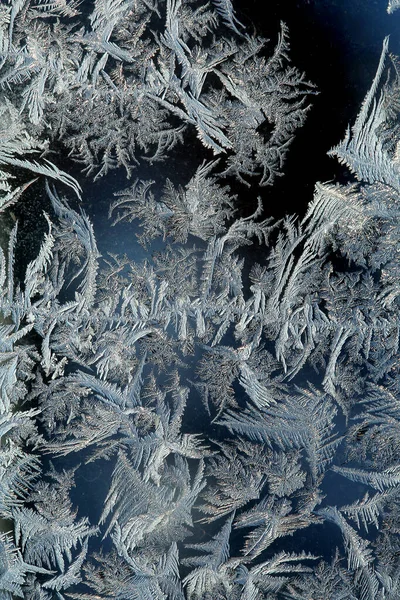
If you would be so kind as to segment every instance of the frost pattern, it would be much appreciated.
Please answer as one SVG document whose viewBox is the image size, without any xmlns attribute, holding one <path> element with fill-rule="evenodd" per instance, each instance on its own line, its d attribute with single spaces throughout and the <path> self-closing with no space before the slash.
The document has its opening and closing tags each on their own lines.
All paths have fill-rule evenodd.
<svg viewBox="0 0 400 600">
<path fill-rule="evenodd" d="M 400 488 L 399 319 L 399 213 L 398 64 L 394 56 L 388 69 L 388 39 L 384 41 L 377 73 L 353 127 L 331 151 L 358 179 L 349 185 L 316 182 L 314 196 L 303 219 L 290 216 L 277 223 L 265 216 L 259 200 L 248 216 L 239 216 L 231 183 L 270 185 L 281 172 L 294 131 L 303 124 L 313 87 L 289 62 L 288 30 L 283 23 L 275 49 L 267 58 L 264 40 L 248 34 L 229 1 L 95 0 L 91 14 L 82 14 L 76 0 L 9 0 L 0 6 L 0 108 L 3 124 L 0 183 L 3 214 L 44 181 L 47 199 L 46 228 L 39 251 L 21 273 L 18 222 L 8 231 L 8 243 L 0 251 L 0 515 L 14 530 L 0 535 L 0 591 L 3 598 L 101 600 L 213 600 L 394 599 L 400 597 L 399 492 Z M 96 178 L 123 166 L 131 183 L 116 193 L 109 209 L 115 225 L 135 221 L 139 226 L 138 242 L 147 247 L 159 238 L 164 242 L 141 263 L 126 256 L 101 257 L 91 219 L 71 204 L 81 193 L 80 183 L 57 166 L 59 152 L 68 150 Z M 190 143 L 202 146 L 205 157 L 184 187 L 166 178 L 162 189 L 132 174 L 144 162 L 169 161 L 173 147 Z M 307 544 L 308 532 L 336 532 L 342 539 L 327 562 Z M 356 500 L 333 502 L 327 490 L 332 480 L 339 486 L 345 479 L 358 484 Z M 250 265 L 244 249 L 255 241 L 264 249 L 261 263 Z M 70 202 L 59 190 L 74 191 Z M 88 501 L 83 480 L 91 481 Z"/>
</svg>

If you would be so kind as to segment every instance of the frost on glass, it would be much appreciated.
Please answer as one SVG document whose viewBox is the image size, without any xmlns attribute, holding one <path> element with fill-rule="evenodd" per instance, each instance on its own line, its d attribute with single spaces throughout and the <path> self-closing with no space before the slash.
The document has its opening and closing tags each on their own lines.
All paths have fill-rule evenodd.
<svg viewBox="0 0 400 600">
<path fill-rule="evenodd" d="M 385 38 L 376 76 L 355 121 L 341 142 L 330 151 L 355 175 L 348 185 L 317 182 L 305 217 L 288 216 L 278 222 L 264 214 L 261 200 L 255 199 L 247 217 L 239 212 L 232 186 L 235 179 L 246 187 L 271 184 L 282 173 L 290 142 L 305 119 L 316 88 L 291 64 L 287 26 L 282 23 L 275 46 L 250 34 L 236 16 L 231 2 L 95 0 L 90 15 L 77 0 L 10 0 L 0 5 L 0 210 L 7 216 L 33 192 L 46 194 L 45 229 L 37 255 L 26 258 L 23 274 L 16 264 L 19 239 L 18 222 L 14 222 L 0 251 L 0 513 L 6 531 L 0 534 L 0 589 L 2 598 L 106 600 L 229 600 L 394 599 L 400 596 L 399 498 L 400 482 L 399 266 L 398 262 L 400 185 L 399 180 L 398 65 Z M 160 244 L 141 261 L 132 256 L 101 255 L 94 226 L 84 209 L 76 209 L 84 185 L 120 167 L 130 180 L 110 200 L 110 225 L 133 223 L 139 242 L 147 249 L 157 240 Z M 140 165 L 168 164 L 179 147 L 199 160 L 185 186 L 166 176 L 162 187 L 139 177 Z M 66 152 L 84 168 L 79 180 L 60 167 Z M 250 264 L 246 248 L 255 242 L 264 249 L 261 262 Z M 352 500 L 331 495 L 333 486 L 352 485 Z M 322 557 L 317 536 L 333 542 Z"/>
</svg>

